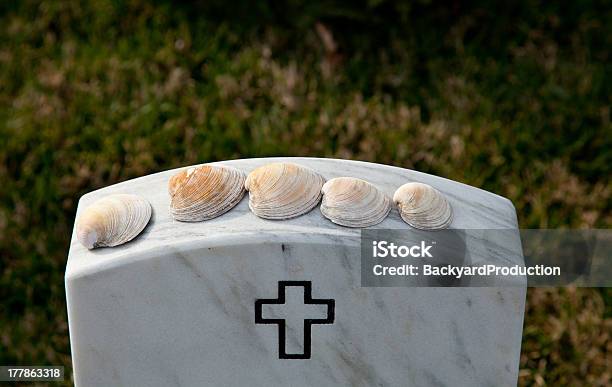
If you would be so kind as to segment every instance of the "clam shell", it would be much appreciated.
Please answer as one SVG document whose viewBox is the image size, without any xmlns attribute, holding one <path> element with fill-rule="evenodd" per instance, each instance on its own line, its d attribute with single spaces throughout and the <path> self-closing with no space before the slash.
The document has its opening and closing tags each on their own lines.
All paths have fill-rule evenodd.
<svg viewBox="0 0 612 387">
<path fill-rule="evenodd" d="M 322 214 L 334 223 L 344 226 L 351 227 L 368 227 L 379 223 L 383 221 L 389 213 L 391 208 L 390 199 L 373 185 L 361 179 L 349 177 L 340 177 L 329 180 L 325 183 L 322 188 L 323 199 L 320 208 Z"/>
<path fill-rule="evenodd" d="M 120 245 L 134 239 L 146 227 L 151 217 L 152 209 L 150 203 L 145 199 L 137 195 L 125 194 L 116 194 L 108 196 L 97 201 L 85 209 L 78 219 L 76 229 L 76 235 L 81 244 L 89 249 L 106 246 L 110 247 Z"/>
<path fill-rule="evenodd" d="M 239 203 L 245 193 L 244 186 L 245 177 L 244 173 L 232 167 L 212 165 L 203 165 L 186 169 L 171 177 L 169 183 L 168 188 L 171 199 L 170 210 L 173 218 L 179 221 L 192 222 L 207 220 L 217 217 L 228 211 Z"/>
<path fill-rule="evenodd" d="M 449 202 L 441 192 L 426 184 L 413 182 L 402 185 L 394 194 L 393 200 L 396 205 L 403 220 L 411 226 L 423 230 L 430 230 L 443 229 L 448 227 L 452 221 L 453 213 Z"/>
<path fill-rule="evenodd" d="M 318 204 L 321 198 L 321 189 L 325 181 L 323 177 L 309 168 L 295 164 L 282 162 L 269 164 L 255 169 L 246 178 L 245 187 L 249 192 L 249 207 L 254 214 L 264 219 L 287 219 L 299 216 L 308 212 Z"/>
</svg>

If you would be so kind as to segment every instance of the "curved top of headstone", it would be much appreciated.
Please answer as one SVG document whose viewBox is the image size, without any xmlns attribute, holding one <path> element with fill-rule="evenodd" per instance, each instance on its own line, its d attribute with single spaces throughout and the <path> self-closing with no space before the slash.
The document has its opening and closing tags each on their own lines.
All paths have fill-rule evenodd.
<svg viewBox="0 0 612 387">
<path fill-rule="evenodd" d="M 248 209 L 248 192 L 236 207 L 218 218 L 202 222 L 186 223 L 173 220 L 169 212 L 170 198 L 167 187 L 169 178 L 184 167 L 137 178 L 100 189 L 86 194 L 80 199 L 77 210 L 77 219 L 82 210 L 97 200 L 107 195 L 121 193 L 138 194 L 149 200 L 153 208 L 152 220 L 139 237 L 121 246 L 88 250 L 79 243 L 73 230 L 66 272 L 66 276 L 83 275 L 137 260 L 168 253 L 180 249 L 202 248 L 253 243 L 310 242 L 333 244 L 359 244 L 360 230 L 343 227 L 335 224 L 322 216 L 318 207 L 306 214 L 289 220 L 269 220 L 258 218 Z M 429 184 L 444 193 L 453 207 L 454 217 L 450 229 L 517 229 L 516 213 L 513 205 L 508 199 L 468 185 L 443 178 L 407 169 L 367 162 L 335 159 L 291 157 L 262 158 L 231 160 L 212 163 L 232 166 L 248 173 L 257 167 L 273 162 L 286 161 L 310 167 L 328 179 L 343 176 L 357 177 L 371 182 L 391 197 L 396 189 L 404 183 L 413 181 Z M 394 208 L 383 222 L 370 228 L 383 229 L 411 229 L 400 217 Z"/>
</svg>

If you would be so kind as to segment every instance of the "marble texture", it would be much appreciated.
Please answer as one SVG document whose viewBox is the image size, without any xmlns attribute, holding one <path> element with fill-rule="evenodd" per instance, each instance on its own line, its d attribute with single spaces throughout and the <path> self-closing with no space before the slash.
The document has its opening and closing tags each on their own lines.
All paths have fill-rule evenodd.
<svg viewBox="0 0 612 387">
<path fill-rule="evenodd" d="M 515 386 L 517 380 L 526 287 L 482 288 L 364 288 L 360 286 L 359 230 L 338 226 L 323 217 L 318 208 L 301 217 L 280 221 L 260 219 L 250 212 L 246 195 L 234 209 L 218 218 L 196 224 L 173 221 L 169 211 L 168 179 L 179 170 L 171 170 L 127 181 L 86 194 L 80 199 L 77 215 L 95 200 L 112 193 L 140 194 L 151 202 L 154 211 L 150 224 L 138 238 L 120 247 L 88 250 L 78 243 L 73 233 L 65 276 L 73 366 L 76 386 L 324 386 L 341 385 L 370 386 Z M 409 181 L 428 183 L 445 194 L 454 209 L 453 229 L 516 229 L 516 211 L 508 199 L 464 184 L 410 170 L 358 161 L 305 158 L 271 158 L 221 161 L 246 173 L 268 162 L 289 161 L 315 169 L 327 179 L 350 175 L 370 181 L 391 197 L 396 188 Z M 279 359 L 276 326 L 254 324 L 254 300 L 261 298 L 276 298 L 278 280 L 311 280 L 313 298 L 335 298 L 335 323 L 330 325 L 312 325 L 312 356 L 309 360 Z M 394 208 L 386 220 L 371 228 L 386 229 L 409 229 Z M 300 342 L 300 329 L 287 329 L 288 341 Z"/>
</svg>

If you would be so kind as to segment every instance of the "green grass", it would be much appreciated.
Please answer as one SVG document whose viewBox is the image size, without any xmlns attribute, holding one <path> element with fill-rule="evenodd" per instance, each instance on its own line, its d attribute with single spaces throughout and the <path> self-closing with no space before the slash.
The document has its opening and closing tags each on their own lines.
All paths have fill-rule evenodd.
<svg viewBox="0 0 612 387">
<path fill-rule="evenodd" d="M 77 200 L 83 193 L 120 181 L 182 165 L 222 159 L 280 155 L 352 158 L 411 168 L 471 184 L 510 198 L 515 203 L 521 227 L 610 227 L 612 223 L 612 127 L 610 120 L 612 88 L 612 13 L 603 1 L 562 5 L 524 1 L 512 6 L 498 5 L 418 2 L 406 7 L 390 1 L 342 2 L 234 3 L 231 8 L 216 0 L 203 7 L 159 1 L 97 1 L 85 2 L 6 2 L 0 8 L 0 364 L 70 364 L 63 282 L 63 273 Z M 609 355 L 612 327 L 612 292 L 599 289 L 529 289 L 519 384 L 524 385 L 609 385 Z M 324 43 L 327 33 L 336 44 Z"/>
</svg>

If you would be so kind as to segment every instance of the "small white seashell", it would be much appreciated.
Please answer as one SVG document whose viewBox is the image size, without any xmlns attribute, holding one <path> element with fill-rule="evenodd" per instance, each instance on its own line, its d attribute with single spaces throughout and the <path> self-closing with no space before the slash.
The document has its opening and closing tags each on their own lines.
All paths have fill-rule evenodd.
<svg viewBox="0 0 612 387">
<path fill-rule="evenodd" d="M 430 186 L 422 183 L 412 182 L 403 185 L 394 192 L 393 201 L 398 207 L 399 212 L 403 220 L 411 226 L 423 230 L 431 230 L 447 228 L 452 221 L 453 214 L 451 206 L 445 197 L 441 192 Z"/>
<path fill-rule="evenodd" d="M 134 239 L 146 227 L 151 217 L 152 209 L 150 203 L 140 196 L 128 194 L 117 194 L 108 196 L 97 201 L 85 209 L 78 219 L 76 229 L 76 235 L 81 244 L 89 249 L 106 246 L 110 247 L 120 245 Z"/>
<path fill-rule="evenodd" d="M 382 222 L 391 210 L 390 199 L 373 185 L 361 179 L 349 177 L 340 177 L 329 180 L 325 183 L 322 188 L 323 199 L 320 208 L 322 214 L 327 218 L 333 222 L 340 225 L 350 227 L 368 227 Z"/>
<path fill-rule="evenodd" d="M 254 214 L 264 219 L 287 219 L 299 216 L 308 212 L 318 204 L 321 198 L 321 189 L 325 181 L 323 177 L 309 168 L 290 163 L 272 163 L 255 169 L 246 178 L 245 187 L 249 192 L 249 207 Z"/>
<path fill-rule="evenodd" d="M 217 217 L 228 211 L 239 203 L 245 193 L 244 186 L 245 176 L 243 172 L 231 167 L 210 165 L 191 167 L 178 173 L 170 178 L 168 188 L 171 199 L 170 210 L 174 219 L 186 222 L 193 222 L 207 220 Z"/>
</svg>

